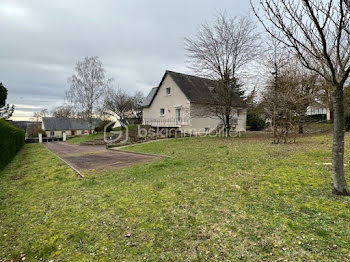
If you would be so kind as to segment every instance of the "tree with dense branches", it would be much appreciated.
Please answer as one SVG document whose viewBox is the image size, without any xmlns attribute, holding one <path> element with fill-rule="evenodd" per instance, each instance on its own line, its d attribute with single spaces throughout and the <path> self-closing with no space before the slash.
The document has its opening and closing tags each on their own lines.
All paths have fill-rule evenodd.
<svg viewBox="0 0 350 262">
<path fill-rule="evenodd" d="M 58 118 L 72 118 L 76 116 L 76 113 L 73 106 L 69 104 L 63 104 L 63 105 L 56 107 L 51 111 L 52 116 Z"/>
<path fill-rule="evenodd" d="M 220 83 L 213 92 L 213 105 L 206 105 L 205 110 L 200 110 L 201 114 L 206 113 L 207 116 L 217 117 L 221 119 L 225 127 L 227 135 L 231 128 L 233 116 L 236 112 L 233 109 L 237 95 L 243 97 L 244 93 L 239 75 L 246 66 L 255 60 L 259 54 L 260 48 L 260 36 L 256 29 L 256 24 L 247 16 L 238 16 L 232 17 L 223 12 L 217 14 L 212 23 L 206 22 L 201 25 L 197 33 L 194 37 L 185 39 L 186 49 L 191 62 L 190 68 L 198 74 L 211 79 L 216 80 Z"/>
<path fill-rule="evenodd" d="M 340 195 L 350 195 L 344 175 L 344 146 L 345 122 L 343 96 L 344 87 L 349 77 L 350 73 L 350 0 L 332 0 L 328 1 L 318 0 L 260 0 L 259 7 L 253 5 L 251 0 L 251 5 L 255 14 L 265 29 L 269 34 L 289 48 L 299 59 L 303 66 L 310 70 L 315 72 L 325 80 L 332 88 L 334 123 L 333 148 L 332 160 L 333 176 L 333 193 Z"/>
<path fill-rule="evenodd" d="M 105 99 L 103 107 L 103 113 L 109 115 L 116 117 L 118 117 L 120 122 L 127 125 L 126 118 L 132 116 L 139 117 L 141 109 L 140 105 L 143 99 L 143 93 L 137 92 L 133 95 L 128 94 L 126 91 L 120 88 L 116 89 L 111 88 L 107 91 L 108 93 Z"/>
<path fill-rule="evenodd" d="M 83 61 L 78 61 L 75 68 L 75 73 L 67 80 L 70 85 L 70 89 L 66 93 L 66 97 L 68 102 L 72 103 L 78 111 L 84 112 L 84 116 L 89 120 L 90 126 L 92 126 L 92 120 L 94 116 L 97 112 L 98 106 L 102 104 L 107 90 L 110 86 L 113 79 L 107 79 L 105 74 L 105 70 L 101 62 L 98 57 L 85 57 Z"/>
</svg>

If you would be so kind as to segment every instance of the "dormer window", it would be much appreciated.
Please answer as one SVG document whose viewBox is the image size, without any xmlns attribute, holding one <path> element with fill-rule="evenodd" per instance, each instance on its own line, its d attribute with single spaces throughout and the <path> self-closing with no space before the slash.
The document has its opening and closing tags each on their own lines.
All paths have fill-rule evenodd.
<svg viewBox="0 0 350 262">
<path fill-rule="evenodd" d="M 171 89 L 172 88 L 168 87 L 166 89 L 166 95 L 170 95 L 171 93 Z"/>
</svg>

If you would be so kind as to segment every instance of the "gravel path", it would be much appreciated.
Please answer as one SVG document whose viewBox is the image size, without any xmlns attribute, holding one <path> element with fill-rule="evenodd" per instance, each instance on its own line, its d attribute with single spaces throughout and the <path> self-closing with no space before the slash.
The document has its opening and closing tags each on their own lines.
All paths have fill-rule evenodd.
<svg viewBox="0 0 350 262">
<path fill-rule="evenodd" d="M 93 170 L 98 172 L 113 169 L 125 167 L 137 164 L 151 161 L 162 158 L 161 156 L 157 156 L 144 154 L 140 154 L 129 152 L 114 150 L 106 150 L 105 146 L 97 146 L 79 145 L 71 144 L 63 142 L 48 142 L 43 144 L 46 148 L 56 154 L 74 167 L 80 171 L 89 170 Z"/>
</svg>

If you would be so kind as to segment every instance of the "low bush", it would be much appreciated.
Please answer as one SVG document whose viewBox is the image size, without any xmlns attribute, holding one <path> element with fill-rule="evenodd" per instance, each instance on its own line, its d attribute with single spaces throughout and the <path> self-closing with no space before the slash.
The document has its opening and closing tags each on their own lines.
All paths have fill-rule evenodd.
<svg viewBox="0 0 350 262">
<path fill-rule="evenodd" d="M 43 137 L 46 137 L 47 136 L 45 130 L 42 129 L 40 123 L 39 125 L 37 124 L 32 124 L 27 127 L 27 134 L 28 138 L 38 138 L 38 134 L 41 133 Z"/>
<path fill-rule="evenodd" d="M 306 121 L 309 122 L 315 122 L 326 121 L 327 118 L 325 114 L 317 114 L 315 115 L 310 115 L 306 116 Z"/>
<path fill-rule="evenodd" d="M 106 120 L 103 121 L 101 121 L 98 126 L 95 127 L 95 131 L 98 132 L 104 132 L 104 127 L 112 121 Z M 113 126 L 114 125 L 110 125 L 110 127 L 109 125 L 106 131 L 109 132 L 112 130 Z"/>
<path fill-rule="evenodd" d="M 16 128 L 4 120 L 0 118 L 0 170 L 4 168 L 12 159 L 25 143 L 25 133 L 23 130 L 19 129 Z"/>
<path fill-rule="evenodd" d="M 260 115 L 256 113 L 248 113 L 247 118 L 247 129 L 253 131 L 259 131 L 264 129 L 266 124 L 265 123 L 264 119 L 260 117 Z"/>
</svg>

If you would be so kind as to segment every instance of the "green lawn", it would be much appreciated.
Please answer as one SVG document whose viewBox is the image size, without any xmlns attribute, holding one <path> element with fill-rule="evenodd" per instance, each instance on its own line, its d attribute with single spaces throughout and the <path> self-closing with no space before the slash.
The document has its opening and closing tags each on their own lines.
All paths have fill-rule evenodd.
<svg viewBox="0 0 350 262">
<path fill-rule="evenodd" d="M 83 135 L 74 137 L 67 140 L 68 143 L 77 144 L 83 143 L 85 142 L 97 140 L 104 139 L 104 133 L 102 132 L 100 133 L 91 134 L 87 135 Z M 109 135 L 109 133 L 106 134 Z"/>
<path fill-rule="evenodd" d="M 267 140 L 248 138 L 225 139 L 221 138 L 194 138 L 171 140 L 132 146 L 130 150 L 166 155 L 170 157 L 159 161 L 110 172 L 105 174 L 82 179 L 51 153 L 38 144 L 28 144 L 0 174 L 0 261 L 18 260 L 23 252 L 28 262 L 41 258 L 45 261 L 215 261 L 269 261 L 273 260 L 300 261 L 350 261 L 350 198 L 331 195 L 331 167 L 325 163 L 331 163 L 331 136 L 305 137 L 296 144 L 273 145 Z M 347 150 L 346 159 L 347 178 L 350 182 L 350 156 Z M 350 148 L 350 140 L 348 135 L 346 147 Z"/>
</svg>

